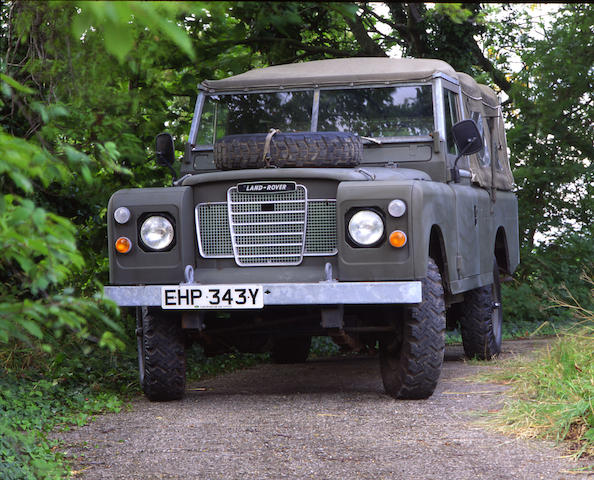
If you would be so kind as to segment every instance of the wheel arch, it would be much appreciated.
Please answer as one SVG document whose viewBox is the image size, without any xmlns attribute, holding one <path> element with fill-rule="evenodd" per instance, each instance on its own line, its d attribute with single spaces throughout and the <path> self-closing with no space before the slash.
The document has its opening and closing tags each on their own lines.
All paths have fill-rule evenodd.
<svg viewBox="0 0 594 480">
<path fill-rule="evenodd" d="M 506 232 L 503 226 L 499 226 L 496 233 L 494 247 L 494 253 L 496 261 L 498 267 L 501 272 L 510 273 L 511 269 L 510 267 L 508 241 Z"/>
<path fill-rule="evenodd" d="M 450 293 L 449 288 L 449 273 L 450 265 L 448 261 L 447 251 L 442 230 L 439 225 L 435 224 L 431 228 L 429 236 L 429 245 L 428 254 L 435 262 L 439 270 L 446 293 Z"/>
</svg>

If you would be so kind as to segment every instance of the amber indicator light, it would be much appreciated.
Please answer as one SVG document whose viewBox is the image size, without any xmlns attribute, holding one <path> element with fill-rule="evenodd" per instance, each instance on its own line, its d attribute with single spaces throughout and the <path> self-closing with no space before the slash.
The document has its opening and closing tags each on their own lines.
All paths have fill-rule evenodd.
<svg viewBox="0 0 594 480">
<path fill-rule="evenodd" d="M 407 237 L 405 233 L 401 231 L 397 230 L 393 232 L 392 232 L 389 237 L 389 243 L 394 247 L 398 248 L 402 247 L 406 244 L 407 240 Z"/>
<path fill-rule="evenodd" d="M 115 246 L 116 250 L 120 253 L 124 254 L 129 252 L 132 248 L 132 244 L 130 240 L 126 237 L 119 237 L 116 241 Z"/>
</svg>

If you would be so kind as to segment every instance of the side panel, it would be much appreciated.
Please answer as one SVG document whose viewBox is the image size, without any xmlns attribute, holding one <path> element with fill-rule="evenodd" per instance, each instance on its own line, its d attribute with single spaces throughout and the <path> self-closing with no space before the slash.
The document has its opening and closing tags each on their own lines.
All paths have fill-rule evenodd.
<svg viewBox="0 0 594 480">
<path fill-rule="evenodd" d="M 494 207 L 494 225 L 493 236 L 490 244 L 495 245 L 495 237 L 496 233 L 501 226 L 505 230 L 506 237 L 508 267 L 508 273 L 512 274 L 520 263 L 519 250 L 518 204 L 516 195 L 511 192 L 497 191 L 497 200 Z"/>
<path fill-rule="evenodd" d="M 460 277 L 467 277 L 478 275 L 481 271 L 481 251 L 479 241 L 479 231 L 484 231 L 489 222 L 488 194 L 483 190 L 475 187 L 451 184 L 451 187 L 454 192 L 456 200 L 456 218 L 458 242 L 458 248 L 456 262 L 456 268 L 458 269 Z"/>
<path fill-rule="evenodd" d="M 426 276 L 427 259 L 429 250 L 429 242 L 432 226 L 438 226 L 443 237 L 444 254 L 447 260 L 448 270 L 445 274 L 445 279 L 448 284 L 458 279 L 458 273 L 456 267 L 456 254 L 458 249 L 456 223 L 456 200 L 452 188 L 446 184 L 434 182 L 414 182 L 411 199 L 412 203 L 412 230 L 414 237 L 414 278 L 419 279 Z"/>
<path fill-rule="evenodd" d="M 108 245 L 110 268 L 110 283 L 116 285 L 178 283 L 184 281 L 184 267 L 189 264 L 194 266 L 194 253 L 196 249 L 191 186 L 190 187 L 127 189 L 118 191 L 111 197 L 108 207 Z M 147 252 L 142 249 L 139 242 L 140 224 L 144 216 L 152 213 L 164 213 L 173 218 L 176 238 L 174 246 L 168 251 L 158 252 Z M 130 252 L 126 254 L 117 253 L 114 247 L 116 239 L 121 236 L 127 236 L 132 242 L 133 246 Z M 131 213 L 131 219 L 122 226 L 114 221 L 113 212 L 119 207 L 127 207 Z"/>
</svg>

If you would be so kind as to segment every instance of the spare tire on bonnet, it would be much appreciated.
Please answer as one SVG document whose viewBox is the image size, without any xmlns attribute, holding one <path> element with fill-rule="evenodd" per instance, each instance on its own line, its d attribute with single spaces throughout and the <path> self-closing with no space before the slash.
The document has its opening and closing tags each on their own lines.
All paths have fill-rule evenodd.
<svg viewBox="0 0 594 480">
<path fill-rule="evenodd" d="M 272 167 L 291 168 L 298 167 L 351 167 L 359 165 L 362 155 L 362 140 L 356 135 L 345 132 L 315 132 L 283 133 L 276 130 L 269 133 L 228 135 L 217 141 L 214 146 L 214 159 L 216 167 L 223 170 L 243 169 Z"/>
</svg>

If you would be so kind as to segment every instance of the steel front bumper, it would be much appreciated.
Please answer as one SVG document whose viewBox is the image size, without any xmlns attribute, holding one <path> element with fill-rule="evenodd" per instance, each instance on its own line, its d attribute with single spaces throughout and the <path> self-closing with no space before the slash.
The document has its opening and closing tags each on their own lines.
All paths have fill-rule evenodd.
<svg viewBox="0 0 594 480">
<path fill-rule="evenodd" d="M 331 282 L 309 283 L 285 283 L 263 284 L 264 292 L 264 306 L 285 305 L 329 305 L 352 304 L 409 304 L 420 303 L 422 299 L 422 289 L 420 281 L 405 281 L 403 282 Z M 147 286 L 106 286 L 104 290 L 106 296 L 121 306 L 160 306 L 162 285 L 149 285 Z"/>
</svg>

